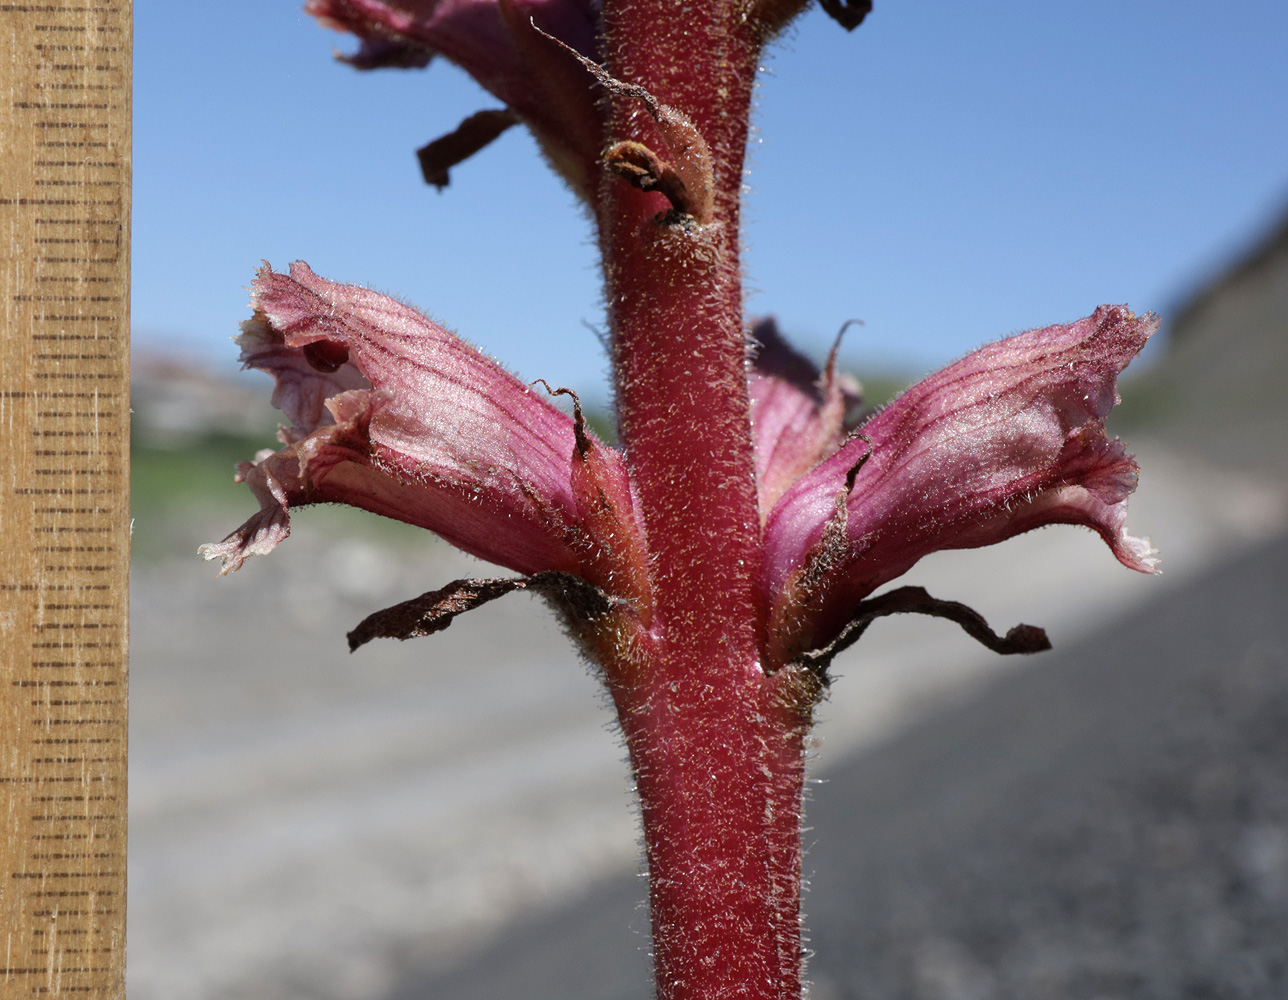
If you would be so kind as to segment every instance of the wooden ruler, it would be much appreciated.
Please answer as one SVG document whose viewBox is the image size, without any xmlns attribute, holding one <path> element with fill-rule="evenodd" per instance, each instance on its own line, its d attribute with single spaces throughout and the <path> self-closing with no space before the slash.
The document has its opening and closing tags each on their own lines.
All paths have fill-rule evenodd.
<svg viewBox="0 0 1288 1000">
<path fill-rule="evenodd" d="M 3 343 L 0 360 L 0 793 L 0 997 L 123 998 L 125 964 L 128 501 L 128 359 L 131 59 L 131 0 L 0 2 L 0 237 L 6 252 L 0 279 Z"/>
</svg>

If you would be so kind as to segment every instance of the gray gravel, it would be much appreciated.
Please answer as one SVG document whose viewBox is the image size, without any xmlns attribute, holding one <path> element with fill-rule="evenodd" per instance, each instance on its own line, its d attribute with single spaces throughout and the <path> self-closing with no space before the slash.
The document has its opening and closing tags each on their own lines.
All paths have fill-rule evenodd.
<svg viewBox="0 0 1288 1000">
<path fill-rule="evenodd" d="M 810 859 L 817 873 L 809 902 L 818 998 L 1049 998 L 1053 1000 L 1216 998 L 1271 1000 L 1288 996 L 1288 624 L 1288 539 L 1281 538 L 1046 662 L 995 684 L 967 704 L 921 724 L 887 746 L 831 771 L 810 812 L 818 838 Z"/>
</svg>

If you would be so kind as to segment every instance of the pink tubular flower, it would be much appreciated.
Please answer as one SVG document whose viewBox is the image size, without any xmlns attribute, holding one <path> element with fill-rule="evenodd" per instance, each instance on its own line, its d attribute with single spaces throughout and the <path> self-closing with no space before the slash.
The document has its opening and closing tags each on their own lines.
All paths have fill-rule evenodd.
<svg viewBox="0 0 1288 1000">
<path fill-rule="evenodd" d="M 1116 378 L 1158 325 L 1154 316 L 1136 317 L 1124 307 L 1103 306 L 1079 322 L 1030 331 L 988 345 L 912 387 L 830 454 L 793 484 L 782 495 L 766 518 L 762 588 L 770 613 L 766 656 L 773 667 L 834 643 L 854 619 L 863 599 L 934 550 L 985 546 L 1050 523 L 1081 524 L 1098 531 L 1124 566 L 1151 573 L 1157 564 L 1147 543 L 1124 532 L 1127 498 L 1135 487 L 1138 469 L 1119 441 L 1106 437 L 1103 420 L 1117 400 Z"/>
<path fill-rule="evenodd" d="M 423 66 L 438 53 L 461 67 L 532 128 L 554 164 L 577 190 L 587 194 L 598 178 L 592 167 L 600 151 L 603 124 L 588 72 L 541 31 L 590 59 L 596 58 L 600 14 L 595 0 L 308 0 L 304 10 L 328 27 L 353 33 L 363 42 L 357 53 L 345 60 L 358 68 Z M 503 131 L 507 122 L 492 113 L 487 125 L 469 119 L 455 135 L 459 142 L 439 141 L 443 147 L 466 145 L 459 153 L 436 154 L 434 166 L 425 165 L 431 183 L 446 184 L 446 168 L 480 148 Z M 432 179 L 433 170 L 441 170 L 441 180 Z"/>
<path fill-rule="evenodd" d="M 467 552 L 526 574 L 569 573 L 622 600 L 639 596 L 641 548 L 629 482 L 619 453 L 597 441 L 580 418 L 566 415 L 484 355 L 405 304 L 375 292 L 322 279 L 300 262 L 284 275 L 263 267 L 252 286 L 253 316 L 239 339 L 244 365 L 268 371 L 276 380 L 274 402 L 293 423 L 278 434 L 285 448 L 240 465 L 237 479 L 248 482 L 262 509 L 222 542 L 203 546 L 203 556 L 223 559 L 225 572 L 239 568 L 249 555 L 269 552 L 288 534 L 290 508 L 320 502 L 346 503 L 430 529 Z"/>
</svg>

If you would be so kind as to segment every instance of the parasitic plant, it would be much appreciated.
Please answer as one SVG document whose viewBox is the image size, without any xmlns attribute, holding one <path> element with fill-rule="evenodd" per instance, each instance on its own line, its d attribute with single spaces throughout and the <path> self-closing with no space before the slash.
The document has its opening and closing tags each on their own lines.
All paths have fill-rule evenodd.
<svg viewBox="0 0 1288 1000">
<path fill-rule="evenodd" d="M 574 402 L 569 416 L 548 397 L 570 391 L 524 382 L 408 305 L 362 287 L 328 281 L 298 262 L 285 273 L 263 266 L 252 286 L 253 315 L 239 339 L 243 362 L 275 377 L 274 402 L 288 417 L 280 448 L 239 467 L 261 509 L 229 537 L 202 550 L 232 570 L 287 536 L 291 509 L 311 503 L 342 502 L 430 529 L 466 551 L 518 573 L 511 578 L 458 580 L 368 617 L 348 636 L 353 649 L 376 637 L 412 638 L 446 628 L 455 616 L 517 589 L 535 590 L 551 604 L 605 682 L 619 717 L 639 794 L 648 869 L 656 993 L 665 1000 L 785 1000 L 801 996 L 801 809 L 806 737 L 833 658 L 881 615 L 914 612 L 949 618 L 998 653 L 1028 653 L 1048 646 L 1042 630 L 1022 625 L 999 637 L 972 609 L 907 586 L 876 593 L 933 550 L 984 546 L 1043 525 L 1068 522 L 1094 528 L 1126 567 L 1152 572 L 1152 551 L 1123 528 L 1137 467 L 1103 424 L 1116 399 L 1116 378 L 1156 327 L 1155 318 L 1104 305 L 1085 318 L 996 341 L 932 375 L 863 422 L 832 357 L 821 371 L 785 342 L 770 319 L 750 325 L 743 312 L 739 211 L 752 88 L 762 47 L 806 6 L 802 0 L 310 0 L 306 9 L 326 24 L 359 36 L 355 67 L 420 66 L 438 54 L 460 64 L 505 105 L 476 114 L 419 152 L 427 181 L 446 185 L 449 169 L 517 122 L 529 126 L 552 164 L 592 212 L 602 254 L 620 446 L 599 442 Z M 821 0 L 843 26 L 856 28 L 870 6 L 858 0 Z"/>
</svg>

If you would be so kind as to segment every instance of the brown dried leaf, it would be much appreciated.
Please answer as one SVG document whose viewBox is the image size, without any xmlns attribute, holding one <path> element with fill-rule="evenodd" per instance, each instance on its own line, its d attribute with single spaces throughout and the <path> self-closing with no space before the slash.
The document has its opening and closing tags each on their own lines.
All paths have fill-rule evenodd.
<svg viewBox="0 0 1288 1000">
<path fill-rule="evenodd" d="M 449 170 L 487 146 L 509 128 L 519 122 L 518 116 L 510 109 L 490 109 L 480 111 L 464 119 L 455 130 L 436 139 L 416 151 L 425 181 L 441 190 L 449 184 Z"/>
<path fill-rule="evenodd" d="M 823 672 L 835 656 L 858 640 L 872 622 L 878 618 L 894 614 L 915 613 L 944 618 L 957 623 L 969 635 L 994 652 L 1001 654 L 1029 654 L 1051 649 L 1051 644 L 1044 630 L 1035 626 L 1020 624 L 1010 629 L 1005 636 L 997 636 L 981 615 L 963 603 L 936 599 L 922 588 L 909 585 L 861 602 L 850 621 L 837 638 L 826 647 L 799 655 L 795 662 Z"/>
</svg>

